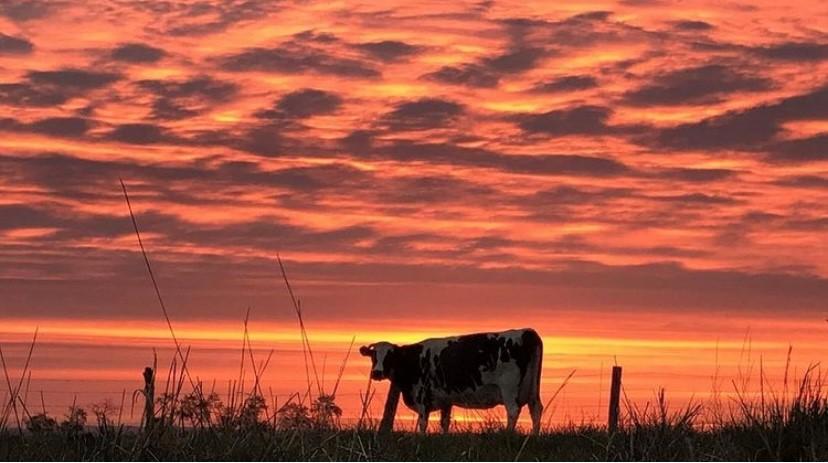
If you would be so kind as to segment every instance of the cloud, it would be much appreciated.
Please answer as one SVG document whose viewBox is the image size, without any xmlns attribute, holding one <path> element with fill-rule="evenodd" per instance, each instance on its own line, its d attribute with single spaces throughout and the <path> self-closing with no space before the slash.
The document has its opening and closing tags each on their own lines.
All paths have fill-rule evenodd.
<svg viewBox="0 0 828 463">
<path fill-rule="evenodd" d="M 554 136 L 561 136 L 582 134 L 583 135 L 599 135 L 611 133 L 615 130 L 606 123 L 612 112 L 609 108 L 589 105 L 559 110 L 554 110 L 539 114 L 526 114 L 516 117 L 519 127 L 526 132 L 539 133 Z"/>
<path fill-rule="evenodd" d="M 98 237 L 113 237 L 123 235 L 131 232 L 131 225 L 120 216 L 114 216 L 99 214 L 80 213 L 72 210 L 54 208 L 46 204 L 0 206 L 0 221 L 5 223 L 0 226 L 0 230 L 7 229 L 45 228 L 56 229 L 50 234 L 40 239 L 55 245 L 59 243 L 65 246 L 73 240 L 81 238 Z M 175 219 L 170 216 L 165 216 L 152 211 L 146 214 L 142 214 L 142 227 L 146 226 L 147 230 L 156 228 L 157 223 Z"/>
<path fill-rule="evenodd" d="M 379 71 L 368 64 L 361 61 L 349 58 L 335 56 L 321 49 L 299 44 L 290 43 L 272 48 L 249 48 L 241 52 L 220 58 L 220 67 L 226 71 L 245 72 L 253 71 L 266 72 L 277 72 L 289 74 L 298 74 L 308 72 L 346 77 L 361 78 L 376 78 L 381 75 Z"/>
<path fill-rule="evenodd" d="M 90 92 L 107 86 L 121 79 L 121 74 L 109 72 L 102 72 L 72 68 L 65 68 L 54 71 L 30 71 L 26 73 L 26 80 L 14 83 L 0 83 L 0 103 L 20 107 L 47 107 L 60 105 L 76 97 L 82 96 Z"/>
<path fill-rule="evenodd" d="M 731 111 L 696 122 L 683 124 L 659 130 L 656 134 L 654 142 L 664 148 L 713 150 L 725 148 L 760 151 L 770 143 L 782 130 L 781 124 L 787 121 L 828 119 L 828 86 L 823 86 L 806 93 L 784 98 L 772 103 L 768 103 L 741 110 Z M 780 159 L 787 158 L 791 160 L 797 157 L 795 151 L 811 152 L 810 148 L 819 140 L 805 140 L 782 142 L 774 146 Z M 806 158 L 810 155 L 799 155 Z"/>
<path fill-rule="evenodd" d="M 307 88 L 285 94 L 277 101 L 272 109 L 267 110 L 257 113 L 257 117 L 268 119 L 294 118 L 301 119 L 319 115 L 329 114 L 338 110 L 341 106 L 343 102 L 342 98 L 336 94 L 316 89 Z"/>
<path fill-rule="evenodd" d="M 279 156 L 284 154 L 288 151 L 291 142 L 282 133 L 283 127 L 276 124 L 269 124 L 262 126 L 255 127 L 246 131 L 239 140 L 235 142 L 237 148 L 252 153 L 264 156 Z"/>
<path fill-rule="evenodd" d="M 383 41 L 361 43 L 353 46 L 357 49 L 372 57 L 382 61 L 391 62 L 412 56 L 421 52 L 422 48 L 418 46 L 408 44 L 404 42 L 392 40 L 387 40 Z"/>
<path fill-rule="evenodd" d="M 726 205 L 739 203 L 738 201 L 732 198 L 724 196 L 709 195 L 702 193 L 690 193 L 686 194 L 659 196 L 649 196 L 649 199 L 656 201 L 681 204 L 685 207 L 701 207 L 713 205 Z"/>
<path fill-rule="evenodd" d="M 690 182 L 699 182 L 704 183 L 730 179 L 738 173 L 736 171 L 728 169 L 714 169 L 692 168 L 672 168 L 656 172 L 655 176 L 660 178 Z"/>
<path fill-rule="evenodd" d="M 24 82 L 22 83 L 16 83 L 0 84 L 0 103 L 13 106 L 26 107 L 50 107 L 62 104 L 69 100 L 76 93 L 68 92 L 55 88 L 47 88 Z"/>
<path fill-rule="evenodd" d="M 753 53 L 760 57 L 773 60 L 792 61 L 819 61 L 828 59 L 828 43 L 794 42 L 784 42 L 760 47 L 756 47 L 752 49 Z"/>
<path fill-rule="evenodd" d="M 828 133 L 823 133 L 818 135 L 802 138 L 785 140 L 776 142 L 767 147 L 769 155 L 769 159 L 776 162 L 805 162 L 828 161 Z"/>
<path fill-rule="evenodd" d="M 500 81 L 500 76 L 483 66 L 471 64 L 460 66 L 445 66 L 434 72 L 423 75 L 423 79 L 435 81 L 455 85 L 462 85 L 472 87 L 489 88 L 496 87 Z"/>
<path fill-rule="evenodd" d="M 538 175 L 565 175 L 599 177 L 611 177 L 627 174 L 631 171 L 625 164 L 612 159 L 593 156 L 541 154 L 532 155 L 504 154 L 478 148 L 468 148 L 451 144 L 419 143 L 399 140 L 387 145 L 377 145 L 364 153 L 368 156 L 380 156 L 384 159 L 391 159 L 399 161 L 416 161 L 473 167 L 488 168 L 514 173 Z"/>
<path fill-rule="evenodd" d="M 803 175 L 799 176 L 795 176 L 783 177 L 775 182 L 777 185 L 789 187 L 802 188 L 807 188 L 828 189 L 828 177 L 823 177 L 815 175 Z"/>
<path fill-rule="evenodd" d="M 678 30 L 687 31 L 708 31 L 714 29 L 714 26 L 707 22 L 698 20 L 682 20 L 673 22 L 673 27 Z"/>
<path fill-rule="evenodd" d="M 181 119 L 191 117 L 200 113 L 214 104 L 228 101 L 238 93 L 239 88 L 237 84 L 218 80 L 208 76 L 199 75 L 181 80 L 143 80 L 136 83 L 138 87 L 153 94 L 156 98 L 153 104 L 152 117 L 158 119 Z"/>
<path fill-rule="evenodd" d="M 800 231 L 813 232 L 824 232 L 828 227 L 828 217 L 814 217 L 810 218 L 803 218 L 788 220 L 784 226 L 789 229 Z"/>
<path fill-rule="evenodd" d="M 153 119 L 168 120 L 175 120 L 186 119 L 198 115 L 202 110 L 193 109 L 182 104 L 173 99 L 167 98 L 157 98 L 153 103 L 151 116 Z"/>
<path fill-rule="evenodd" d="M 433 98 L 424 98 L 419 100 L 400 103 L 390 112 L 380 118 L 379 123 L 393 131 L 401 131 L 424 130 L 445 127 L 457 120 L 464 112 L 464 106 L 452 101 Z"/>
<path fill-rule="evenodd" d="M 445 66 L 434 72 L 425 74 L 420 78 L 455 85 L 462 85 L 472 87 L 489 88 L 497 86 L 502 76 L 512 74 L 524 72 L 535 67 L 539 60 L 551 52 L 539 47 L 524 47 L 522 48 L 510 49 L 499 55 L 482 58 L 476 62 L 456 66 Z"/>
<path fill-rule="evenodd" d="M 223 207 L 230 203 L 244 203 L 238 196 L 238 191 L 254 189 L 267 195 L 265 211 L 278 204 L 287 208 L 297 209 L 330 207 L 327 201 L 336 196 L 371 199 L 377 191 L 394 192 L 394 184 L 379 180 L 370 172 L 337 162 L 274 169 L 249 161 L 233 161 L 206 163 L 202 161 L 184 162 L 168 165 L 160 163 L 140 164 L 122 160 L 102 161 L 86 160 L 64 155 L 42 153 L 32 157 L 0 157 L 0 177 L 31 186 L 48 193 L 50 199 L 66 199 L 88 203 L 119 200 L 118 177 L 124 178 L 133 193 L 145 204 L 163 203 L 195 206 L 204 208 Z"/>
<path fill-rule="evenodd" d="M 93 124 L 89 119 L 78 117 L 54 117 L 39 120 L 29 125 L 29 129 L 34 132 L 50 136 L 74 138 L 83 136 L 92 128 Z"/>
<path fill-rule="evenodd" d="M 612 21 L 612 12 L 604 11 L 589 12 L 577 14 L 564 19 L 555 21 L 535 18 L 510 18 L 498 21 L 506 28 L 512 42 L 524 46 L 545 46 L 552 43 L 561 52 L 574 51 L 607 43 L 617 44 L 622 43 L 639 43 L 655 40 L 664 40 L 665 34 L 658 32 L 650 32 L 642 28 L 619 21 Z"/>
<path fill-rule="evenodd" d="M 778 123 L 766 110 L 760 108 L 741 112 L 732 112 L 706 119 L 699 122 L 683 124 L 657 132 L 657 143 L 665 148 L 684 149 L 698 149 L 707 150 L 723 148 L 748 149 L 756 149 L 775 136 L 780 130 Z"/>
<path fill-rule="evenodd" d="M 610 158 L 595 156 L 559 154 L 535 154 L 531 155 L 504 153 L 488 149 L 462 146 L 450 143 L 433 143 L 402 139 L 387 141 L 376 137 L 376 133 L 365 131 L 355 131 L 340 141 L 342 146 L 354 153 L 359 159 L 390 160 L 401 162 L 420 162 L 439 165 L 461 166 L 494 169 L 510 173 L 540 175 L 565 175 L 595 177 L 612 177 L 634 173 L 626 164 Z"/>
<path fill-rule="evenodd" d="M 358 152 L 370 149 L 372 145 L 375 134 L 373 131 L 361 129 L 353 131 L 338 141 L 339 145 L 353 152 Z"/>
<path fill-rule="evenodd" d="M 656 311 L 695 310 L 709 313 L 730 310 L 734 313 L 778 315 L 780 307 L 796 307 L 796 313 L 822 317 L 828 292 L 828 280 L 816 275 L 781 271 L 753 272 L 739 269 L 695 270 L 674 262 L 660 262 L 637 265 L 609 265 L 588 261 L 566 260 L 551 268 L 523 268 L 516 266 L 485 268 L 466 263 L 407 263 L 362 261 L 332 262 L 285 259 L 293 281 L 314 283 L 303 286 L 316 307 L 332 320 L 344 321 L 373 316 L 388 308 L 388 300 L 395 301 L 395 314 L 417 314 L 408 318 L 412 321 L 426 317 L 437 320 L 449 310 L 459 314 L 502 313 L 501 304 L 518 304 L 535 317 L 555 316 L 549 308 L 549 300 L 564 300 L 585 312 L 607 310 Z M 26 304 L 29 316 L 54 317 L 54 298 L 61 300 L 61 312 L 93 317 L 112 316 L 111 311 L 103 312 L 99 301 L 104 300 L 121 308 L 117 315 L 126 318 L 145 317 L 151 295 L 141 285 L 123 285 L 125 279 L 146 277 L 135 263 L 140 257 L 131 252 L 117 253 L 86 249 L 81 260 L 77 254 L 61 255 L 61 265 L 53 278 L 36 281 L 0 279 L 0 287 L 10 307 Z M 207 307 L 214 318 L 238 319 L 239 294 L 244 294 L 244 302 L 256 307 L 268 307 L 281 289 L 272 284 L 274 263 L 270 258 L 251 257 L 239 259 L 229 255 L 190 256 L 173 262 L 175 255 L 165 256 L 168 260 L 156 259 L 157 267 L 164 269 L 164 280 L 177 282 L 169 288 L 172 299 L 184 301 L 176 307 L 182 317 L 202 315 Z M 321 236 L 319 243 L 328 239 L 334 247 L 338 239 L 354 248 L 355 238 L 369 233 L 357 229 L 340 232 L 346 238 Z M 283 241 L 270 238 L 287 249 L 295 242 L 304 250 L 319 251 L 291 234 Z M 94 272 L 86 266 L 105 263 L 108 273 Z M 259 233 L 273 233 L 279 223 L 274 221 L 270 230 L 261 229 Z M 457 284 L 468 289 L 459 292 Z"/>
<path fill-rule="evenodd" d="M 127 6 L 152 16 L 153 22 L 150 30 L 161 36 L 168 37 L 196 37 L 209 35 L 225 31 L 232 26 L 251 21 L 260 20 L 281 6 L 281 2 L 265 0 L 224 0 L 213 2 L 204 1 L 192 2 L 132 2 Z"/>
<path fill-rule="evenodd" d="M 28 40 L 24 38 L 11 36 L 0 32 L 0 55 L 22 55 L 29 54 L 34 50 L 34 45 Z"/>
<path fill-rule="evenodd" d="M 408 313 L 437 319 L 448 310 L 461 314 L 502 313 L 501 304 L 518 304 L 535 317 L 554 316 L 548 301 L 564 299 L 574 307 L 590 310 L 625 310 L 649 312 L 675 310 L 710 312 L 730 310 L 734 313 L 778 315 L 780 307 L 796 307 L 796 313 L 822 317 L 828 292 L 828 279 L 802 272 L 778 271 L 750 271 L 738 269 L 695 270 L 671 261 L 632 265 L 610 265 L 584 260 L 563 260 L 551 268 L 522 268 L 517 265 L 486 269 L 470 263 L 374 262 L 363 259 L 331 262 L 285 259 L 293 281 L 311 283 L 302 287 L 315 307 L 333 320 L 347 321 L 387 311 L 389 300 L 395 301 L 395 314 Z M 61 300 L 61 314 L 69 310 L 78 317 L 114 316 L 101 307 L 101 299 L 120 308 L 117 316 L 126 318 L 145 317 L 151 295 L 142 285 L 125 285 L 123 281 L 145 277 L 134 253 L 83 249 L 83 254 L 71 248 L 50 259 L 50 278 L 40 280 L 0 279 L 0 288 L 9 307 L 25 306 L 30 317 L 55 316 L 54 299 Z M 188 255 L 186 259 L 176 259 L 176 254 L 156 253 L 156 266 L 163 271 L 165 281 L 175 281 L 169 297 L 183 302 L 176 307 L 183 318 L 203 314 L 206 307 L 214 318 L 238 318 L 239 295 L 244 294 L 244 303 L 257 307 L 268 307 L 281 289 L 272 284 L 274 263 L 270 258 L 252 257 L 240 259 L 231 255 Z M 296 243 L 302 250 L 319 251 L 307 243 L 329 243 L 338 250 L 337 240 L 354 249 L 361 236 L 370 236 L 369 229 L 348 229 L 309 240 L 290 232 L 284 240 L 271 237 L 268 250 L 281 243 L 284 250 Z M 284 223 L 271 218 L 269 229 L 251 230 L 253 235 L 273 233 Z M 17 264 L 28 270 L 37 268 L 37 263 Z M 469 290 L 458 291 L 458 284 Z M 492 312 L 480 311 L 483 306 Z"/>
<path fill-rule="evenodd" d="M 321 32 L 314 30 L 306 30 L 292 35 L 292 40 L 286 43 L 327 44 L 337 43 L 341 40 L 334 34 L 326 32 Z"/>
<path fill-rule="evenodd" d="M 679 105 L 694 105 L 714 103 L 720 101 L 722 97 L 737 92 L 756 92 L 770 89 L 772 85 L 771 81 L 762 77 L 748 75 L 731 67 L 715 64 L 709 64 L 704 66 L 681 69 L 654 76 L 651 83 L 625 93 L 623 99 L 626 104 L 637 106 Z"/>
<path fill-rule="evenodd" d="M 502 157 L 492 162 L 492 166 L 497 166 L 506 170 L 512 170 L 518 172 L 534 174 L 549 174 L 604 177 L 624 174 L 628 172 L 628 168 L 622 163 L 611 159 L 593 156 L 573 155 L 529 155 L 525 156 L 510 155 Z"/>
<path fill-rule="evenodd" d="M 536 192 L 526 204 L 535 205 L 542 208 L 549 206 L 553 208 L 563 205 L 569 206 L 587 204 L 597 204 L 602 203 L 616 199 L 628 197 L 634 193 L 634 190 L 627 188 L 595 188 L 587 189 L 579 188 L 567 185 L 564 185 Z"/>
<path fill-rule="evenodd" d="M 354 190 L 366 191 L 373 185 L 379 184 L 372 173 L 341 163 L 331 163 L 308 166 L 291 167 L 275 170 L 264 170 L 256 166 L 247 166 L 245 175 L 241 175 L 226 162 L 217 168 L 217 175 L 223 178 L 231 179 L 235 182 L 252 183 L 264 186 L 272 186 L 277 185 L 281 188 L 291 189 L 297 194 L 314 194 L 324 191 L 329 193 L 334 192 L 341 194 L 352 194 Z"/>
<path fill-rule="evenodd" d="M 291 249 L 298 252 L 325 249 L 331 252 L 341 252 L 354 251 L 356 245 L 361 241 L 376 238 L 377 232 L 369 226 L 363 225 L 346 226 L 322 231 L 290 224 L 286 219 L 276 216 L 261 216 L 256 221 L 227 224 L 217 224 L 213 226 L 195 226 L 179 219 L 169 223 L 163 232 L 192 243 L 206 244 L 211 243 L 225 247 L 234 247 L 272 252 L 282 249 Z"/>
<path fill-rule="evenodd" d="M 238 312 L 239 294 L 264 307 L 280 289 L 266 282 L 273 272 L 272 251 L 297 252 L 289 265 L 315 308 L 351 320 L 361 304 L 401 304 L 445 314 L 447 308 L 520 306 L 543 311 L 550 300 L 567 300 L 573 307 L 684 310 L 795 308 L 800 311 L 824 309 L 826 292 L 825 267 L 813 252 L 826 225 L 820 207 L 825 192 L 826 100 L 819 85 L 822 74 L 800 69 L 824 64 L 824 37 L 771 16 L 728 10 L 695 14 L 639 15 L 629 7 L 610 12 L 544 14 L 506 22 L 502 10 L 427 11 L 415 5 L 404 11 L 321 11 L 312 4 L 243 0 L 180 2 L 129 2 L 84 9 L 59 0 L 48 19 L 2 28 L 10 37 L 32 43 L 32 53 L 4 57 L 0 92 L 2 139 L 0 205 L 0 289 L 6 306 L 24 313 L 112 314 L 111 307 L 126 308 L 114 316 L 141 316 L 148 303 L 129 279 L 145 276 L 135 249 L 118 244 L 133 239 L 118 189 L 117 176 L 127 179 L 161 274 L 185 318 L 206 310 L 212 315 Z M 102 49 L 52 41 L 49 32 L 69 20 L 105 31 L 120 27 L 119 18 L 130 18 L 132 33 Z M 734 219 L 756 224 L 729 243 L 716 237 Z M 651 238 L 652 243 L 608 244 L 610 236 Z M 0 38 L 0 54 L 26 46 Z M 316 29 L 290 28 L 313 15 Z M 40 150 L 77 149 L 60 157 Z M 745 213 L 766 209 L 770 203 L 777 214 Z M 0 11 L 25 2 L 0 2 Z M 641 265 L 611 266 L 605 262 L 636 262 Z M 758 29 L 749 22 L 759 16 L 766 19 Z M 264 30 L 275 21 L 288 30 Z M 693 271 L 694 264 L 721 272 Z M 508 103 L 513 111 L 492 111 Z"/>
<path fill-rule="evenodd" d="M 51 13 L 52 7 L 60 4 L 57 2 L 52 2 L 41 0 L 5 0 L 0 2 L 0 16 L 5 16 L 12 20 L 23 22 L 44 17 Z"/>
<path fill-rule="evenodd" d="M 89 198 L 92 191 L 96 192 L 95 197 L 99 197 L 108 189 L 100 187 L 102 183 L 116 181 L 119 170 L 125 175 L 135 170 L 125 163 L 95 161 L 51 153 L 41 153 L 36 156 L 26 157 L 0 156 L 0 175 L 21 183 L 32 184 L 51 192 L 55 196 L 77 198 Z"/>
<path fill-rule="evenodd" d="M 514 50 L 510 50 L 500 55 L 483 59 L 482 64 L 492 71 L 507 74 L 523 72 L 533 68 L 542 57 L 548 54 L 545 49 L 532 47 L 534 48 L 522 48 Z"/>
<path fill-rule="evenodd" d="M 567 21 L 606 21 L 614 14 L 610 11 L 605 11 L 597 10 L 577 14 L 567 19 Z"/>
<path fill-rule="evenodd" d="M 123 160 L 99 161 L 79 158 L 63 154 L 42 153 L 31 157 L 19 157 L 7 156 L 0 157 L 0 176 L 22 183 L 31 184 L 50 192 L 50 196 L 76 199 L 93 200 L 109 199 L 118 195 L 117 182 L 118 177 L 140 184 L 150 185 L 155 198 L 177 203 L 208 204 L 212 202 L 211 196 L 221 192 L 223 188 L 241 186 L 266 190 L 277 188 L 292 191 L 291 198 L 327 191 L 340 191 L 351 189 L 371 191 L 369 187 L 378 183 L 371 173 L 338 162 L 273 169 L 267 169 L 253 161 L 227 161 L 211 164 L 196 161 L 172 164 L 139 164 Z"/>
<path fill-rule="evenodd" d="M 32 228 L 44 228 L 50 225 L 50 215 L 45 211 L 22 204 L 0 204 L 0 231 L 5 230 Z"/>
<path fill-rule="evenodd" d="M 162 59 L 166 54 L 165 50 L 140 43 L 127 43 L 119 46 L 112 50 L 110 54 L 112 60 L 133 63 L 153 63 Z"/>
<path fill-rule="evenodd" d="M 24 133 L 36 133 L 53 137 L 72 138 L 80 137 L 86 134 L 88 130 L 92 128 L 93 124 L 91 120 L 80 117 L 51 117 L 38 120 L 31 123 L 22 123 L 12 118 L 0 119 L 0 131 Z"/>
<path fill-rule="evenodd" d="M 490 187 L 473 183 L 461 178 L 444 175 L 423 175 L 423 176 L 396 178 L 385 187 L 377 190 L 377 199 L 389 205 L 401 204 L 467 203 L 485 199 L 488 203 L 502 199 L 498 191 Z"/>
<path fill-rule="evenodd" d="M 340 164 L 263 171 L 253 164 L 223 163 L 214 167 L 201 167 L 191 164 L 178 167 L 144 166 L 120 162 L 88 161 L 70 157 L 47 155 L 37 159 L 0 159 L 0 172 L 23 177 L 64 197 L 89 198 L 88 192 L 94 192 L 99 199 L 118 197 L 118 176 L 124 176 L 129 188 L 147 181 L 158 185 L 149 192 L 152 198 L 181 203 L 209 204 L 206 193 L 220 185 L 240 185 L 287 189 L 303 195 L 323 189 L 338 190 L 352 188 L 355 182 L 365 189 L 365 177 L 356 169 Z M 170 237 L 197 245 L 239 246 L 247 248 L 274 249 L 287 245 L 292 249 L 327 249 L 345 251 L 358 240 L 375 237 L 375 233 L 368 226 L 355 226 L 323 231 L 290 224 L 281 217 L 264 215 L 252 221 L 195 226 L 180 216 L 160 213 L 151 209 L 138 215 L 142 231 Z M 58 228 L 48 239 L 52 241 L 64 241 L 93 236 L 116 236 L 131 232 L 130 220 L 122 215 L 95 214 L 56 207 L 49 203 L 25 205 L 0 205 L 0 230 L 23 228 Z M 146 194 L 140 187 L 133 187 L 133 193 Z M 191 195 L 176 191 L 197 190 Z M 70 178 L 60 178 L 64 174 L 78 174 Z"/>
<path fill-rule="evenodd" d="M 569 75 L 538 83 L 532 88 L 532 92 L 543 93 L 552 93 L 577 91 L 590 89 L 598 86 L 598 82 L 596 78 L 586 75 Z"/>
<path fill-rule="evenodd" d="M 120 74 L 109 72 L 103 72 L 79 69 L 75 68 L 63 68 L 63 69 L 51 71 L 31 71 L 27 73 L 27 77 L 31 84 L 52 86 L 56 88 L 85 91 L 105 87 L 123 78 Z"/>
<path fill-rule="evenodd" d="M 118 142 L 143 145 L 149 144 L 153 144 L 172 140 L 164 127 L 153 124 L 145 123 L 128 123 L 116 126 L 112 131 L 107 134 L 107 138 Z"/>
<path fill-rule="evenodd" d="M 143 89 L 151 92 L 159 97 L 174 99 L 194 97 L 212 101 L 226 101 L 237 93 L 238 89 L 238 85 L 232 82 L 221 81 L 205 75 L 200 75 L 182 80 L 146 80 L 138 81 L 137 85 Z"/>
</svg>

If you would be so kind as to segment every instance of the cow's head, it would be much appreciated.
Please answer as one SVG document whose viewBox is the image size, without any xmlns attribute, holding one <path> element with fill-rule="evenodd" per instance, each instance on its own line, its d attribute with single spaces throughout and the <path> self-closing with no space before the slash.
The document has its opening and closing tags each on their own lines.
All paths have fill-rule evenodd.
<svg viewBox="0 0 828 463">
<path fill-rule="evenodd" d="M 371 378 L 375 380 L 390 379 L 391 373 L 391 360 L 394 350 L 397 346 L 387 342 L 380 342 L 360 347 L 360 354 L 367 357 L 370 357 L 372 361 Z"/>
</svg>

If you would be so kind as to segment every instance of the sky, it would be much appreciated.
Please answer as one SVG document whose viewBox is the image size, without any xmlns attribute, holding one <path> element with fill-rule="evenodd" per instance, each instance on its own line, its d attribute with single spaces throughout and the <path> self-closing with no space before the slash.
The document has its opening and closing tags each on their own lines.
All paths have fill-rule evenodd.
<svg viewBox="0 0 828 463">
<path fill-rule="evenodd" d="M 784 365 L 789 345 L 802 365 L 824 359 L 828 287 L 828 6 L 823 2 L 727 2 L 642 0 L 574 2 L 129 1 L 12 0 L 0 3 L 0 341 L 15 372 L 19 371 L 33 328 L 41 329 L 33 363 L 32 392 L 46 389 L 56 407 L 72 401 L 69 392 L 117 392 L 135 386 L 155 347 L 168 358 L 171 341 L 136 242 L 118 179 L 124 180 L 174 327 L 184 343 L 194 346 L 193 369 L 221 383 L 234 376 L 244 315 L 251 308 L 251 336 L 262 356 L 276 348 L 267 379 L 281 395 L 302 387 L 304 372 L 294 313 L 275 262 L 279 252 L 305 310 L 310 335 L 333 375 L 354 335 L 357 345 L 383 340 L 405 343 L 432 336 L 533 326 L 546 340 L 544 394 L 550 395 L 571 370 L 576 370 L 559 414 L 599 416 L 609 365 L 624 364 L 630 394 L 647 398 L 661 385 L 685 399 L 711 390 L 711 376 L 721 368 L 736 376 L 758 361 Z M 367 359 L 351 356 L 341 394 L 348 413 L 366 382 Z"/>
</svg>

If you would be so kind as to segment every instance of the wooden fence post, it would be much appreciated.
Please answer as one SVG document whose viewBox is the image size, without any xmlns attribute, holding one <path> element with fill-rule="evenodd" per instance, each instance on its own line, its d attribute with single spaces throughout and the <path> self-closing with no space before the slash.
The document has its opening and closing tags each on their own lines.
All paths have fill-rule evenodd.
<svg viewBox="0 0 828 463">
<path fill-rule="evenodd" d="M 154 381 L 155 377 L 153 368 L 146 367 L 143 373 L 145 383 L 144 392 L 145 399 L 144 416 L 144 429 L 147 433 L 152 430 L 154 423 L 154 398 L 155 386 Z"/>
<path fill-rule="evenodd" d="M 392 383 L 390 384 L 388 395 L 383 412 L 383 416 L 379 426 L 379 433 L 388 433 L 392 431 L 401 391 Z"/>
<path fill-rule="evenodd" d="M 608 420 L 608 430 L 610 434 L 615 433 L 618 427 L 620 400 L 620 395 L 622 371 L 622 366 L 613 366 L 612 371 L 612 379 L 610 393 Z"/>
</svg>

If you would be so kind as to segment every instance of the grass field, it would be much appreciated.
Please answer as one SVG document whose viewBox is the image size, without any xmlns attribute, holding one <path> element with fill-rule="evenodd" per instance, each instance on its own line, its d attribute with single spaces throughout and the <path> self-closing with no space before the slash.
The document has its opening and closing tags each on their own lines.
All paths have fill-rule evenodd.
<svg viewBox="0 0 828 463">
<path fill-rule="evenodd" d="M 683 427 L 652 425 L 624 429 L 611 436 L 603 429 L 589 427 L 564 429 L 529 437 L 505 432 L 457 432 L 446 435 L 432 434 L 424 436 L 406 432 L 383 435 L 363 430 L 277 430 L 261 427 L 241 430 L 227 429 L 169 430 L 163 433 L 147 435 L 137 430 L 113 430 L 103 433 L 95 431 L 72 434 L 58 432 L 17 434 L 8 432 L 0 438 L 0 459 L 8 461 L 23 460 L 309 460 L 319 461 L 410 460 L 416 461 L 543 460 L 637 461 L 646 460 L 787 460 L 828 460 L 828 420 L 801 427 L 802 423 L 776 428 L 772 425 L 734 425 L 707 431 Z"/>
<path fill-rule="evenodd" d="M 210 417 L 207 424 L 189 415 L 191 425 L 172 425 L 182 416 L 180 407 L 167 415 L 157 413 L 150 426 L 130 427 L 114 424 L 106 410 L 94 409 L 96 426 L 86 426 L 85 414 L 74 409 L 60 422 L 43 414 L 24 419 L 27 428 L 8 427 L 0 435 L 0 460 L 10 461 L 19 460 L 308 460 L 321 461 L 406 460 L 415 461 L 548 460 L 633 461 L 663 460 L 738 461 L 748 460 L 823 461 L 828 459 L 828 402 L 820 376 L 810 372 L 789 397 L 772 394 L 753 400 L 742 398 L 706 410 L 699 404 L 671 410 L 664 397 L 642 407 L 626 404 L 619 430 L 611 435 L 606 428 L 588 425 L 548 428 L 538 436 L 503 432 L 501 423 L 457 424 L 452 433 L 422 435 L 409 432 L 378 433 L 373 420 L 360 427 L 341 427 L 320 413 L 296 414 L 303 407 L 289 407 L 269 420 L 260 414 L 264 401 L 247 402 L 232 412 L 226 407 L 216 410 L 225 414 Z"/>
</svg>

